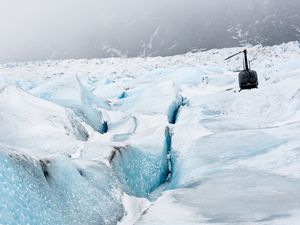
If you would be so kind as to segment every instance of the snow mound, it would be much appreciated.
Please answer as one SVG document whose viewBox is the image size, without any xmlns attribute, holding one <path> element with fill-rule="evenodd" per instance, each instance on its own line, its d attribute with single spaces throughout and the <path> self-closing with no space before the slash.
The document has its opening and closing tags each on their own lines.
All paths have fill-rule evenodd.
<svg viewBox="0 0 300 225">
<path fill-rule="evenodd" d="M 9 146 L 13 146 L 25 149 L 24 151 L 35 156 L 43 156 L 56 153 L 71 154 L 75 151 L 79 142 L 88 140 L 89 135 L 85 129 L 74 117 L 71 112 L 55 104 L 35 97 L 26 92 L 21 89 L 14 86 L 7 86 L 0 94 L 0 121 L 2 125 L 0 128 L 0 142 Z"/>
</svg>

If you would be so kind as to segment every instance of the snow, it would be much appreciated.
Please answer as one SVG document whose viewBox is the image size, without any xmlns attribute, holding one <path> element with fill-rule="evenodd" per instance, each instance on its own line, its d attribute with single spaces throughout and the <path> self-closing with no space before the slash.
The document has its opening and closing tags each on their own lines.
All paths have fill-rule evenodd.
<svg viewBox="0 0 300 225">
<path fill-rule="evenodd" d="M 178 225 L 211 224 L 226 225 L 230 224 L 255 225 L 296 225 L 300 218 L 300 179 L 299 175 L 300 155 L 300 76 L 300 46 L 298 42 L 292 42 L 270 47 L 253 46 L 248 51 L 252 66 L 259 74 L 259 89 L 238 92 L 237 75 L 232 72 L 242 67 L 241 56 L 225 62 L 224 58 L 243 49 L 239 48 L 213 50 L 169 57 L 90 59 L 0 64 L 0 224 L 81 224 L 156 225 L 173 224 Z"/>
<path fill-rule="evenodd" d="M 27 152 L 33 156 L 43 156 L 56 153 L 72 154 L 80 142 L 88 140 L 88 134 L 84 127 L 75 119 L 72 112 L 64 108 L 50 102 L 37 98 L 14 86 L 8 86 L 0 93 L 0 120 L 1 124 L 0 131 L 0 143 L 8 146 L 19 147 L 23 149 L 31 149 Z"/>
</svg>

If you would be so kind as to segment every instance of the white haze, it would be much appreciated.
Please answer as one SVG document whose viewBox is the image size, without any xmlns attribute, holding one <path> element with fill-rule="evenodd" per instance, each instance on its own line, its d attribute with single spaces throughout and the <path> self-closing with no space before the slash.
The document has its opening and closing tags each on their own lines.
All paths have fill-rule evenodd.
<svg viewBox="0 0 300 225">
<path fill-rule="evenodd" d="M 0 62 L 74 58 L 86 58 L 116 56 L 134 56 L 167 55 L 187 52 L 193 49 L 235 46 L 241 42 L 233 42 L 231 33 L 228 37 L 223 33 L 231 29 L 236 29 L 236 24 L 232 24 L 229 15 L 234 17 L 234 13 L 245 6 L 254 10 L 258 8 L 269 7 L 269 2 L 282 2 L 282 0 L 267 0 L 263 1 L 255 0 L 250 1 L 242 0 L 127 0 L 0 0 Z M 279 43 L 286 38 L 277 38 Z M 254 45 L 260 41 L 253 41 Z M 257 16 L 258 20 L 264 17 Z M 290 2 L 298 2 L 295 0 L 291 0 Z"/>
</svg>

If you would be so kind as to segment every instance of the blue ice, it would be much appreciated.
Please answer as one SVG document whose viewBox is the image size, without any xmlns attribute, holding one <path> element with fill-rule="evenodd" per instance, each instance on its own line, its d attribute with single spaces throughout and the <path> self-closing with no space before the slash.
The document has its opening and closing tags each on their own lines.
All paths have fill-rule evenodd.
<svg viewBox="0 0 300 225">
<path fill-rule="evenodd" d="M 110 225 L 114 224 L 123 216 L 124 212 L 121 202 L 121 192 L 119 188 L 119 182 L 113 178 L 111 169 L 99 163 L 87 162 L 80 160 L 75 162 L 65 156 L 58 156 L 52 159 L 40 161 L 18 154 L 0 151 L 0 224 L 24 224 L 39 225 L 43 224 L 48 225 L 66 225 L 97 224 Z"/>
</svg>

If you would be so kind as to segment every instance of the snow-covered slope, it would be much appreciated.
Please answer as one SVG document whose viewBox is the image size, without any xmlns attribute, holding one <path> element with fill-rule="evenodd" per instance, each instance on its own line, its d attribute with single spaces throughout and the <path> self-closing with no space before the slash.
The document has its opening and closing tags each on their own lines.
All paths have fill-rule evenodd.
<svg viewBox="0 0 300 225">
<path fill-rule="evenodd" d="M 252 60 L 251 66 L 259 73 L 259 89 L 238 92 L 237 75 L 231 71 L 241 69 L 242 57 L 226 62 L 222 59 L 242 49 L 238 48 L 217 50 L 169 57 L 118 59 L 72 60 L 0 64 L 0 224 L 100 224 L 139 225 L 250 224 L 297 224 L 300 218 L 300 75 L 300 46 L 297 41 L 277 46 L 263 48 L 258 46 L 249 49 L 249 56 Z"/>
</svg>

